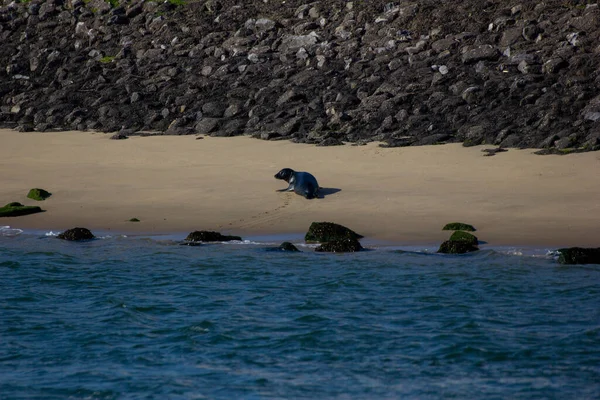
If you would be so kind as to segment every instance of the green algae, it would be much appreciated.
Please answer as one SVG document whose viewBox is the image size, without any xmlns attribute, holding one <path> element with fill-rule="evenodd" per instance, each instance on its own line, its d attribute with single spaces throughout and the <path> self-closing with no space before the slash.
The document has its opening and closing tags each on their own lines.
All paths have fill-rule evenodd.
<svg viewBox="0 0 600 400">
<path fill-rule="evenodd" d="M 465 243 L 470 244 L 474 246 L 478 246 L 478 239 L 476 236 L 466 232 L 462 231 L 456 231 L 450 236 L 449 240 L 452 241 L 456 241 Z"/>
<path fill-rule="evenodd" d="M 463 223 L 457 222 L 452 222 L 454 223 L 449 223 L 444 226 L 442 230 L 464 231 L 467 231 L 472 232 L 477 230 L 471 225 Z"/>
<path fill-rule="evenodd" d="M 46 199 L 52 195 L 52 194 L 47 191 L 43 189 L 37 188 L 33 188 L 28 192 L 27 197 L 34 200 L 38 201 L 42 201 Z"/>
<path fill-rule="evenodd" d="M 25 206 L 20 203 L 16 202 L 12 202 L 3 207 L 0 208 L 0 217 L 11 217 L 27 215 L 35 213 L 44 212 L 39 206 Z"/>
</svg>

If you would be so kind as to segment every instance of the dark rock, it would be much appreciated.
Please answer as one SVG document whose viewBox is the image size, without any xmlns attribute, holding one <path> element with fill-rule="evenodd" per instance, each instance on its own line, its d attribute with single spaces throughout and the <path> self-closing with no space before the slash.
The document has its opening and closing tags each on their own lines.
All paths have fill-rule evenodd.
<svg viewBox="0 0 600 400">
<path fill-rule="evenodd" d="M 280 2 L 168 1 L 3 1 L 0 5 L 0 127 L 30 131 L 83 129 L 116 133 L 122 125 L 135 131 L 166 132 L 179 135 L 193 132 L 218 136 L 251 135 L 268 140 L 289 139 L 296 142 L 328 145 L 382 141 L 385 147 L 462 142 L 468 145 L 483 143 L 522 148 L 538 147 L 553 132 L 572 128 L 568 151 L 596 151 L 600 145 L 590 135 L 597 129 L 600 112 L 597 105 L 600 26 L 600 8 L 591 2 L 557 2 L 506 4 L 468 0 L 457 2 L 422 1 L 408 2 L 371 1 L 321 3 L 293 1 Z"/>
<path fill-rule="evenodd" d="M 467 49 L 463 52 L 462 58 L 462 62 L 466 64 L 470 64 L 475 63 L 479 61 L 485 60 L 494 61 L 498 59 L 501 53 L 494 46 L 488 45 L 481 45 L 473 48 Z"/>
<path fill-rule="evenodd" d="M 25 206 L 20 203 L 16 202 L 12 202 L 0 208 L 0 217 L 13 217 L 26 215 L 35 213 L 44 212 L 39 206 Z"/>
<path fill-rule="evenodd" d="M 570 248 L 562 248 L 557 250 L 559 254 L 558 262 L 562 264 L 600 264 L 600 248 L 588 248 L 572 247 Z"/>
<path fill-rule="evenodd" d="M 203 134 L 209 134 L 217 130 L 219 126 L 219 120 L 215 118 L 203 118 L 195 125 L 195 129 L 196 133 Z"/>
<path fill-rule="evenodd" d="M 297 252 L 299 251 L 296 246 L 289 242 L 283 242 L 279 247 L 280 250 L 284 251 Z"/>
<path fill-rule="evenodd" d="M 462 254 L 470 252 L 479 251 L 478 247 L 466 242 L 460 241 L 455 241 L 450 240 L 443 242 L 438 250 L 438 253 L 451 254 Z"/>
<path fill-rule="evenodd" d="M 317 252 L 333 252 L 337 253 L 344 252 L 357 252 L 363 250 L 363 248 L 360 243 L 356 238 L 350 237 L 343 238 L 323 243 L 314 250 Z"/>
<path fill-rule="evenodd" d="M 70 241 L 81 241 L 94 239 L 95 237 L 90 230 L 85 228 L 77 227 L 75 228 L 69 229 L 59 234 L 57 238 Z"/>
<path fill-rule="evenodd" d="M 343 240 L 347 238 L 359 239 L 363 237 L 363 236 L 339 224 L 328 222 L 313 222 L 305 236 L 305 242 L 317 242 L 321 243 L 339 240 Z"/>
<path fill-rule="evenodd" d="M 454 222 L 452 223 L 448 223 L 441 229 L 444 230 L 465 231 L 470 231 L 468 232 L 476 231 L 476 229 L 471 225 L 458 222 Z"/>
<path fill-rule="evenodd" d="M 466 232 L 462 231 L 456 231 L 450 236 L 449 241 L 462 242 L 476 246 L 478 245 L 478 240 L 476 236 Z"/>
<path fill-rule="evenodd" d="M 189 234 L 184 241 L 193 242 L 220 242 L 231 241 L 236 240 L 241 242 L 242 238 L 238 236 L 222 235 L 221 233 L 212 231 L 194 231 Z"/>
<path fill-rule="evenodd" d="M 29 191 L 27 195 L 28 198 L 39 201 L 42 201 L 46 199 L 51 196 L 51 193 L 43 189 L 35 188 Z"/>
</svg>

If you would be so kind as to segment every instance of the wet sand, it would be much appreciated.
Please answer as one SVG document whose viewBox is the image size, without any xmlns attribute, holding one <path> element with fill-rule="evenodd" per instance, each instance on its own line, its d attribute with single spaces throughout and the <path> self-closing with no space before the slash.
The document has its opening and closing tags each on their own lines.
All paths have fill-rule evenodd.
<svg viewBox="0 0 600 400">
<path fill-rule="evenodd" d="M 28 205 L 40 205 L 47 212 L 22 217 L 0 218 L 0 225 L 23 229 L 59 231 L 77 226 L 110 232 L 156 234 L 211 230 L 240 235 L 285 235 L 305 232 L 312 221 L 329 221 L 343 224 L 371 239 L 398 244 L 439 243 L 450 235 L 440 229 L 447 223 L 458 221 L 475 225 L 479 239 L 493 246 L 600 246 L 600 152 L 555 156 L 534 155 L 532 150 L 511 150 L 486 158 L 482 146 L 466 148 L 459 144 L 386 149 L 374 143 L 364 146 L 319 147 L 282 141 L 270 142 L 245 137 L 197 139 L 193 136 L 132 137 L 126 140 L 110 140 L 108 134 L 83 132 L 23 133 L 0 129 L 0 205 L 15 201 Z M 323 189 L 324 198 L 308 200 L 293 193 L 278 193 L 288 185 L 272 176 L 283 167 L 314 173 Z M 43 203 L 25 198 L 33 187 L 45 188 L 53 195 Z M 128 222 L 135 217 L 141 222 Z"/>
</svg>

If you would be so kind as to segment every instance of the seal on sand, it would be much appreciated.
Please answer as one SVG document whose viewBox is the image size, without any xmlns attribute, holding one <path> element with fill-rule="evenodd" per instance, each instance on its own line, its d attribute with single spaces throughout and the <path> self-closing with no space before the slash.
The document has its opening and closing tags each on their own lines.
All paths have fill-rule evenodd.
<svg viewBox="0 0 600 400">
<path fill-rule="evenodd" d="M 308 199 L 311 199 L 317 197 L 319 188 L 318 182 L 314 176 L 307 172 L 297 172 L 289 168 L 284 168 L 273 176 L 277 179 L 284 180 L 290 184 L 286 189 L 277 190 L 280 192 L 289 191 L 293 191 L 297 194 L 301 195 Z"/>
</svg>

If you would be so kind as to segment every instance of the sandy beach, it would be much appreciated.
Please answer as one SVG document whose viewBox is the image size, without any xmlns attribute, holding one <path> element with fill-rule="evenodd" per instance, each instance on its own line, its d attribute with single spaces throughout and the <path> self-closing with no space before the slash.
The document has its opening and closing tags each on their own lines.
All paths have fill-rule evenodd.
<svg viewBox="0 0 600 400">
<path fill-rule="evenodd" d="M 26 216 L 0 219 L 0 225 L 18 228 L 59 231 L 77 226 L 103 231 L 152 234 L 213 230 L 239 235 L 302 234 L 313 221 L 329 221 L 343 224 L 371 239 L 398 244 L 439 243 L 450 235 L 440 229 L 447 223 L 458 221 L 475 225 L 479 239 L 493 246 L 600 246 L 600 152 L 562 156 L 538 156 L 531 150 L 511 150 L 486 158 L 481 147 L 464 148 L 461 144 L 385 149 L 374 143 L 364 146 L 319 147 L 282 141 L 270 142 L 245 137 L 221 138 L 182 136 L 132 137 L 126 140 L 109 140 L 109 134 L 81 132 L 27 133 L 0 129 L 0 205 L 15 201 L 28 205 L 39 205 L 47 212 Z M 293 193 L 278 193 L 288 185 L 272 176 L 283 167 L 314 173 L 325 195 L 322 199 L 307 200 Z M 35 187 L 46 189 L 53 195 L 43 203 L 25 198 L 28 190 Z M 141 222 L 128 222 L 135 217 Z"/>
</svg>

